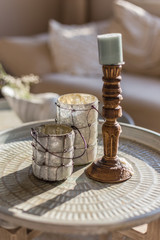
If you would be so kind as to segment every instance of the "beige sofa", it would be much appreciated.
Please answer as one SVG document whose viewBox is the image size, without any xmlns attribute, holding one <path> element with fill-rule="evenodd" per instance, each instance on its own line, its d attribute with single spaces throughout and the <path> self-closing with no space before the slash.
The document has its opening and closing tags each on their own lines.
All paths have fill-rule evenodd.
<svg viewBox="0 0 160 240">
<path fill-rule="evenodd" d="M 41 83 L 33 87 L 32 91 L 37 93 L 40 92 L 55 92 L 61 94 L 72 92 L 82 92 L 94 94 L 101 100 L 102 87 L 101 72 L 101 66 L 96 66 L 94 71 L 90 72 L 92 69 L 91 65 L 93 66 L 92 55 L 89 56 L 88 61 L 86 59 L 86 64 L 91 63 L 87 67 L 89 74 L 81 73 L 77 74 L 67 70 L 54 68 L 52 48 L 48 48 L 48 41 L 49 43 L 48 33 L 31 37 L 1 37 L 0 42 L 0 59 L 7 71 L 14 75 L 21 75 L 31 73 L 39 74 L 41 77 Z M 151 60 L 146 67 L 144 63 L 144 57 L 138 55 L 137 60 L 131 61 L 131 52 L 127 53 L 125 46 L 130 47 L 127 42 L 127 41 L 133 32 L 124 39 L 124 59 L 126 62 L 126 68 L 124 65 L 122 76 L 122 80 L 121 84 L 123 92 L 123 98 L 122 105 L 123 109 L 131 115 L 137 125 L 160 132 L 160 127 L 159 123 L 160 117 L 160 85 L 158 61 L 154 62 L 155 58 Z M 112 12 L 112 1 L 94 1 L 90 11 L 91 20 L 100 20 L 101 16 L 103 19 L 110 16 Z M 123 28 L 117 27 L 117 15 L 114 20 L 111 22 L 106 21 L 107 31 L 110 32 L 119 30 L 125 35 Z M 152 13 L 156 14 L 157 7 L 152 9 L 146 3 L 143 7 L 148 10 L 152 10 Z M 84 15 L 84 11 L 80 11 L 82 14 L 77 16 L 80 18 L 79 23 L 85 23 Z M 99 7 L 103 14 L 94 14 L 100 3 L 101 2 L 101 7 Z M 106 17 L 104 13 L 104 7 L 107 2 L 109 9 Z M 53 44 L 53 48 L 55 47 L 57 51 L 61 49 L 59 45 L 59 38 L 57 41 L 58 46 Z M 71 23 L 69 19 L 67 14 L 66 21 L 67 23 Z M 71 56 L 67 55 L 66 57 L 69 63 Z M 70 67 L 74 66 L 74 62 L 70 62 Z M 153 65 L 158 64 L 154 71 Z M 79 52 L 77 59 L 83 53 Z M 83 10 L 87 7 L 83 5 Z M 87 51 L 82 55 L 88 54 Z M 135 49 L 138 49 L 137 46 L 135 45 Z M 66 22 L 64 18 L 62 22 Z M 62 33 L 64 29 L 61 30 L 60 33 Z M 150 67 L 152 71 L 148 71 Z M 131 42 L 134 39 L 130 38 Z M 61 26 L 60 27 L 65 28 L 65 26 Z M 62 61 L 60 57 L 59 62 Z M 73 52 L 75 53 L 74 49 L 72 49 Z M 139 2 L 131 0 L 133 2 Z M 142 49 L 143 43 L 140 49 Z M 131 29 L 131 24 L 129 26 Z"/>
</svg>

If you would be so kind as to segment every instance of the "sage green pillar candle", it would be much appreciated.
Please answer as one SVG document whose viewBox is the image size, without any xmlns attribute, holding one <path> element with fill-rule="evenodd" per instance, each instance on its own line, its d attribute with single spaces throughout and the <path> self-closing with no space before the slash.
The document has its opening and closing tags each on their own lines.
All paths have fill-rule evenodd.
<svg viewBox="0 0 160 240">
<path fill-rule="evenodd" d="M 99 53 L 99 63 L 102 65 L 115 65 L 122 64 L 123 62 L 123 58 L 122 41 L 122 35 L 119 33 L 114 33 L 110 34 L 105 34 L 99 35 L 97 36 Z"/>
</svg>

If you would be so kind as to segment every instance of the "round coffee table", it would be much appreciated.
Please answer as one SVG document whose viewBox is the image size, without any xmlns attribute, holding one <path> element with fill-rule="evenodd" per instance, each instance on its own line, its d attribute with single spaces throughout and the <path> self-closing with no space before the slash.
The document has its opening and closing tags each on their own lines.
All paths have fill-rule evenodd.
<svg viewBox="0 0 160 240">
<path fill-rule="evenodd" d="M 39 180 L 33 176 L 31 167 L 32 153 L 30 131 L 31 126 L 39 125 L 40 122 L 26 124 L 19 128 L 4 132 L 0 134 L 0 218 L 6 221 L 29 228 L 56 233 L 62 233 L 67 234 L 71 233 L 80 234 L 105 234 L 120 229 L 124 229 L 148 222 L 160 217 L 160 138 L 160 134 L 134 126 L 122 124 L 122 133 L 120 139 L 119 156 L 126 159 L 131 163 L 134 169 L 134 174 L 130 180 L 119 184 L 108 184 L 96 182 L 87 178 L 84 171 L 87 166 L 75 167 L 72 176 L 65 181 L 49 183 Z M 101 123 L 99 126 L 99 139 L 98 156 L 103 155 L 102 139 L 101 132 Z"/>
</svg>

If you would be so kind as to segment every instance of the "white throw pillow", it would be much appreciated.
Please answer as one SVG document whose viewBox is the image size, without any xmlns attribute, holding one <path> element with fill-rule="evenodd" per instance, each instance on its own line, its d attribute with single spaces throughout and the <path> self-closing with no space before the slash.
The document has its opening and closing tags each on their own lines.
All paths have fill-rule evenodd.
<svg viewBox="0 0 160 240">
<path fill-rule="evenodd" d="M 83 76 L 102 74 L 101 67 L 99 64 L 98 55 L 97 38 L 97 34 L 107 33 L 109 22 L 107 21 L 100 22 L 94 23 L 90 23 L 82 25 L 64 25 L 59 23 L 54 20 L 50 20 L 49 25 L 49 44 L 51 51 L 55 67 L 57 72 L 73 74 L 74 75 L 85 75 Z"/>
<path fill-rule="evenodd" d="M 160 76 L 160 18 L 156 17 L 157 16 L 152 15 L 143 9 L 129 2 L 121 0 L 117 0 L 114 5 L 114 17 L 112 22 L 109 27 L 109 32 L 118 32 L 122 33 L 123 39 L 123 45 L 124 59 L 125 63 L 124 67 L 127 71 L 156 76 Z"/>
<path fill-rule="evenodd" d="M 51 58 L 48 46 L 48 34 L 41 34 L 39 35 L 32 36 L 26 37 L 4 37 L 0 39 L 0 61 L 3 65 L 7 72 L 13 75 L 18 76 L 29 74 L 33 73 L 34 74 L 40 75 L 52 72 L 53 68 L 52 64 L 51 63 Z"/>
</svg>

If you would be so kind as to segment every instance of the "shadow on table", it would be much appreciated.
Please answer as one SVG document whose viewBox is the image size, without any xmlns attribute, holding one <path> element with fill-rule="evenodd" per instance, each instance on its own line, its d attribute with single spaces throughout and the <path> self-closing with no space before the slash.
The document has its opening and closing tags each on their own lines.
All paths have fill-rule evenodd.
<svg viewBox="0 0 160 240">
<path fill-rule="evenodd" d="M 50 211 L 73 199 L 82 194 L 91 190 L 90 196 L 93 197 L 93 191 L 98 189 L 98 190 L 109 187 L 111 184 L 103 184 L 92 180 L 86 177 L 84 170 L 87 167 L 81 166 L 83 167 L 75 167 L 74 172 L 70 178 L 65 181 L 55 182 L 48 182 L 40 180 L 33 176 L 32 170 L 31 166 L 30 166 L 23 169 L 13 173 L 8 174 L 0 179 L 1 185 L 3 189 L 1 192 L 0 197 L 1 206 L 8 208 L 13 208 L 31 214 L 41 216 Z M 80 199 L 77 200 L 80 201 Z"/>
</svg>

